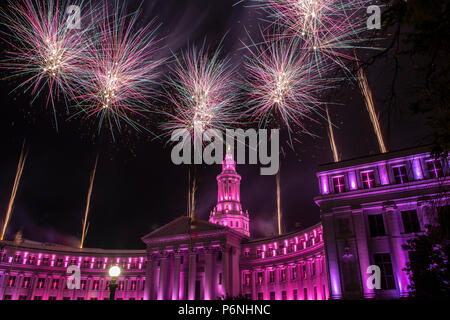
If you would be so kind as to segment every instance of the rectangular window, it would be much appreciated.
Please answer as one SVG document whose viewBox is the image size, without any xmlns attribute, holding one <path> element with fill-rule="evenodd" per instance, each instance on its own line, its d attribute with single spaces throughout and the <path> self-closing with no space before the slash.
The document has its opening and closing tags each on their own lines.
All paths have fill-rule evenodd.
<svg viewBox="0 0 450 320">
<path fill-rule="evenodd" d="M 401 214 L 405 233 L 410 233 L 421 232 L 420 228 L 420 224 L 418 219 L 416 210 L 411 210 L 407 211 L 402 211 Z"/>
<path fill-rule="evenodd" d="M 10 295 L 5 295 L 4 298 L 4 300 L 11 300 L 12 298 L 12 296 Z"/>
<path fill-rule="evenodd" d="M 314 287 L 314 300 L 318 300 L 318 298 L 317 287 Z"/>
<path fill-rule="evenodd" d="M 19 300 L 26 300 L 27 298 L 27 296 L 25 295 L 20 295 L 19 298 Z"/>
<path fill-rule="evenodd" d="M 304 300 L 308 300 L 308 292 L 307 288 L 304 288 Z"/>
<path fill-rule="evenodd" d="M 264 277 L 263 272 L 258 272 L 257 278 L 258 282 L 258 284 L 262 284 L 264 280 Z"/>
<path fill-rule="evenodd" d="M 245 286 L 250 286 L 251 284 L 251 274 L 247 273 L 246 273 L 244 277 L 244 280 Z"/>
<path fill-rule="evenodd" d="M 47 298 L 49 299 L 47 300 L 56 300 L 56 296 L 51 296 Z"/>
<path fill-rule="evenodd" d="M 81 290 L 85 290 L 86 289 L 87 281 L 88 280 L 80 280 L 80 288 Z"/>
<path fill-rule="evenodd" d="M 23 281 L 23 283 L 22 287 L 25 288 L 29 288 L 30 282 L 30 277 L 25 277 Z"/>
<path fill-rule="evenodd" d="M 63 297 L 63 300 L 71 300 L 71 297 Z"/>
<path fill-rule="evenodd" d="M 361 177 L 364 189 L 370 189 L 374 187 L 375 187 L 375 183 L 374 172 L 372 171 L 364 171 L 366 172 L 361 172 Z"/>
<path fill-rule="evenodd" d="M 303 279 L 306 279 L 307 277 L 307 273 L 306 264 L 303 264 L 302 267 L 303 275 Z"/>
<path fill-rule="evenodd" d="M 257 249 L 256 252 L 257 259 L 258 258 L 262 258 L 262 253 L 261 249 Z"/>
<path fill-rule="evenodd" d="M 345 192 L 345 187 L 344 176 L 337 176 L 332 178 L 334 190 L 335 193 L 340 193 Z"/>
<path fill-rule="evenodd" d="M 403 165 L 401 166 L 393 167 L 393 171 L 394 177 L 396 184 L 400 184 L 407 183 L 408 181 L 408 179 L 406 171 L 406 167 Z"/>
<path fill-rule="evenodd" d="M 36 296 L 35 295 L 34 300 L 42 300 L 42 296 Z"/>
<path fill-rule="evenodd" d="M 275 300 L 275 292 L 270 292 L 270 300 Z"/>
<path fill-rule="evenodd" d="M 259 292 L 258 295 L 258 300 L 263 300 L 264 299 L 264 295 L 263 292 Z"/>
<path fill-rule="evenodd" d="M 281 281 L 286 281 L 287 279 L 286 273 L 286 269 L 284 268 L 280 270 Z"/>
<path fill-rule="evenodd" d="M 383 218 L 382 214 L 375 214 L 373 215 L 368 215 L 369 224 L 371 236 L 374 237 L 380 236 L 384 236 L 386 235 L 385 230 Z"/>
<path fill-rule="evenodd" d="M 286 291 L 282 291 L 282 300 L 287 300 L 287 292 Z"/>
<path fill-rule="evenodd" d="M 45 278 L 39 278 L 37 284 L 37 288 L 40 289 L 44 288 L 45 280 Z"/>
<path fill-rule="evenodd" d="M 99 280 L 94 280 L 93 283 L 93 288 L 91 289 L 95 290 L 98 290 L 99 288 Z"/>
<path fill-rule="evenodd" d="M 275 272 L 274 270 L 270 270 L 269 273 L 269 282 L 271 283 L 275 282 Z"/>
<path fill-rule="evenodd" d="M 433 159 L 426 162 L 429 174 L 431 178 L 436 178 L 443 177 L 443 173 L 441 161 L 437 159 Z"/>
<path fill-rule="evenodd" d="M 82 297 L 77 297 L 78 302 L 79 301 L 84 300 L 84 298 Z"/>
<path fill-rule="evenodd" d="M 15 276 L 10 276 L 8 282 L 8 287 L 14 287 L 16 278 Z"/>
<path fill-rule="evenodd" d="M 219 273 L 219 285 L 223 284 L 222 283 L 222 273 Z"/>
<path fill-rule="evenodd" d="M 58 289 L 59 281 L 59 279 L 52 279 L 52 283 L 51 288 L 54 289 Z"/>
<path fill-rule="evenodd" d="M 374 256 L 375 264 L 380 267 L 381 275 L 381 288 L 385 290 L 387 290 L 396 289 L 393 271 L 391 259 L 389 252 L 385 254 L 375 254 Z"/>
<path fill-rule="evenodd" d="M 137 281 L 135 280 L 134 279 L 131 283 L 131 290 L 134 291 L 137 289 Z"/>
<path fill-rule="evenodd" d="M 293 300 L 297 300 L 298 298 L 298 296 L 297 289 L 294 289 L 293 292 Z"/>
<path fill-rule="evenodd" d="M 293 266 L 295 267 L 292 267 L 291 275 L 291 279 L 294 280 L 297 278 L 297 266 Z"/>
<path fill-rule="evenodd" d="M 314 260 L 312 263 L 312 275 L 315 276 L 316 274 L 316 264 Z"/>
</svg>

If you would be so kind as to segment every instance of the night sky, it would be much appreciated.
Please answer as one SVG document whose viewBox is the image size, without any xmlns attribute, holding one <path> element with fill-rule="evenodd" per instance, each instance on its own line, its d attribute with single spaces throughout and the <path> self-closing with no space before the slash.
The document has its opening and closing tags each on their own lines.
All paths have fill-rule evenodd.
<svg viewBox="0 0 450 320">
<path fill-rule="evenodd" d="M 140 238 L 155 229 L 186 213 L 188 166 L 173 166 L 170 157 L 171 147 L 147 134 L 126 131 L 113 143 L 107 133 L 100 137 L 95 137 L 95 125 L 78 119 L 67 121 L 63 110 L 59 114 L 57 131 L 52 111 L 40 100 L 31 105 L 29 93 L 11 92 L 21 80 L 1 80 L 0 137 L 0 218 L 4 217 L 11 192 L 22 142 L 25 137 L 30 149 L 6 238 L 11 240 L 20 228 L 25 238 L 37 241 L 62 243 L 76 246 L 79 242 L 90 174 L 97 152 L 100 157 L 94 188 L 89 220 L 90 224 L 85 246 L 90 247 L 125 249 L 144 248 Z M 183 49 L 189 44 L 200 44 L 206 38 L 209 45 L 214 48 L 225 35 L 223 54 L 230 56 L 238 71 L 242 56 L 242 41 L 247 41 L 245 27 L 257 40 L 264 13 L 245 6 L 245 2 L 234 6 L 235 0 L 146 0 L 143 5 L 142 23 L 155 17 L 162 25 L 157 36 L 164 38 L 160 55 L 165 56 Z M 286 231 L 308 227 L 320 221 L 318 208 L 312 199 L 319 194 L 315 174 L 319 165 L 332 161 L 325 123 L 308 124 L 308 129 L 318 136 L 298 135 L 294 150 L 288 148 L 286 138 L 281 141 L 285 152 L 281 159 L 282 204 Z M 392 93 L 391 89 L 395 63 L 390 57 L 378 61 L 366 70 L 388 147 L 393 150 L 421 145 L 430 142 L 423 118 L 410 114 L 409 105 L 414 99 L 419 80 L 415 77 L 409 57 L 400 59 L 395 90 L 395 107 L 388 109 Z M 327 98 L 334 103 L 329 109 L 336 127 L 335 135 L 341 158 L 346 159 L 378 153 L 378 147 L 359 88 L 350 82 L 333 90 Z M 275 176 L 259 176 L 260 165 L 238 165 L 237 170 L 242 177 L 241 196 L 243 207 L 249 211 L 253 236 L 272 235 L 276 229 L 276 214 Z M 222 168 L 218 165 L 197 167 L 198 185 L 197 202 L 197 216 L 205 221 L 216 202 L 217 187 L 215 178 Z M 367 59 L 375 52 L 360 52 L 362 58 Z M 128 1 L 131 8 L 135 7 L 139 1 Z M 1 79 L 7 75 L 7 70 L 1 70 Z M 152 126 L 156 127 L 158 119 L 152 119 Z M 6 46 L 2 43 L 2 56 Z"/>
</svg>

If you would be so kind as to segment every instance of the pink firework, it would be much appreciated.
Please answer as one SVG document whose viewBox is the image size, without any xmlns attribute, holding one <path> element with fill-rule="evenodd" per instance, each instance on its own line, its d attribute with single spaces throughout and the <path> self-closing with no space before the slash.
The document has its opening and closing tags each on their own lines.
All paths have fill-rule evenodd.
<svg viewBox="0 0 450 320">
<path fill-rule="evenodd" d="M 353 49 L 359 48 L 372 49 L 377 49 L 366 44 L 371 41 L 363 36 L 367 29 L 366 24 L 367 18 L 366 9 L 374 1 L 366 0 L 251 0 L 259 7 L 264 9 L 277 25 L 285 29 L 283 35 L 289 37 L 298 37 L 306 43 L 307 47 L 313 54 L 316 64 L 331 62 L 340 67 L 346 69 L 346 60 L 354 60 L 352 53 Z"/>
<path fill-rule="evenodd" d="M 204 131 L 210 129 L 223 130 L 236 124 L 239 116 L 235 103 L 236 93 L 232 70 L 227 59 L 219 59 L 220 49 L 217 50 L 210 56 L 203 45 L 200 49 L 194 47 L 182 53 L 181 57 L 177 58 L 168 81 L 168 95 L 173 111 L 167 113 L 169 120 L 162 126 L 164 130 L 170 133 L 178 129 L 186 129 L 191 135 L 192 139 L 200 138 Z"/>
<path fill-rule="evenodd" d="M 76 76 L 80 66 L 81 57 L 85 54 L 87 48 L 83 36 L 90 31 L 93 23 L 95 10 L 83 1 L 73 1 L 70 6 L 65 2 L 54 0 L 43 1 L 37 0 L 24 0 L 20 2 L 16 1 L 8 1 L 7 11 L 1 11 L 0 15 L 8 31 L 4 34 L 7 38 L 6 42 L 10 44 L 11 48 L 7 53 L 8 59 L 2 62 L 2 67 L 12 71 L 13 76 L 17 76 L 25 79 L 16 89 L 23 88 L 34 96 L 33 101 L 39 96 L 46 86 L 48 90 L 47 103 L 51 102 L 56 116 L 54 99 L 59 97 L 61 93 L 65 96 L 73 96 L 73 80 Z M 84 25 L 80 25 L 78 19 L 82 14 Z"/>
<path fill-rule="evenodd" d="M 120 6 L 118 2 L 114 2 L 113 14 L 110 14 L 111 9 L 106 5 L 103 10 L 102 21 L 99 25 L 88 51 L 83 60 L 83 73 L 78 80 L 79 88 L 81 92 L 76 99 L 81 110 L 78 114 L 83 114 L 90 118 L 95 117 L 98 121 L 99 132 L 105 123 L 108 126 L 114 139 L 114 129 L 120 130 L 124 122 L 135 130 L 148 129 L 136 122 L 135 117 L 146 117 L 147 112 L 152 111 L 149 99 L 155 92 L 154 86 L 158 75 L 158 68 L 163 64 L 164 59 L 155 58 L 159 42 L 156 38 L 156 32 L 158 28 L 153 22 L 142 28 L 138 28 L 137 23 L 139 11 L 127 16 L 125 6 Z"/>
<path fill-rule="evenodd" d="M 314 120 L 314 115 L 318 115 L 321 103 L 318 97 L 322 91 L 328 88 L 328 83 L 320 75 L 318 71 L 311 62 L 308 53 L 298 40 L 282 38 L 274 41 L 267 42 L 262 45 L 249 48 L 250 53 L 245 62 L 244 66 L 247 73 L 243 87 L 246 97 L 246 103 L 248 107 L 248 112 L 252 118 L 264 126 L 272 119 L 280 119 L 291 132 L 293 123 L 305 131 L 304 120 Z"/>
</svg>

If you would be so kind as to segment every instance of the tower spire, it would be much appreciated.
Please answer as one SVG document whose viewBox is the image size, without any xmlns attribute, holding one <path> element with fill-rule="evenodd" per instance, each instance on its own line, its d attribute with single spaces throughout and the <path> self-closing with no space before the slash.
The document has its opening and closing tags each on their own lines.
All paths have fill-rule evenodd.
<svg viewBox="0 0 450 320">
<path fill-rule="evenodd" d="M 236 163 L 231 152 L 231 146 L 228 146 L 226 155 L 222 165 L 222 172 L 217 176 L 218 192 L 217 204 L 211 212 L 209 222 L 229 227 L 249 237 L 250 237 L 249 226 L 249 216 L 247 211 L 243 211 L 240 201 L 240 186 L 241 176 L 236 171 Z"/>
</svg>

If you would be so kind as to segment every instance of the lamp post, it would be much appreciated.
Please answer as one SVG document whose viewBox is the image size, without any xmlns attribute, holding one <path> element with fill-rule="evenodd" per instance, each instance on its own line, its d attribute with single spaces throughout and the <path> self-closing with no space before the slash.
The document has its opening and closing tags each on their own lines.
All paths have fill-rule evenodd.
<svg viewBox="0 0 450 320">
<path fill-rule="evenodd" d="M 111 281 L 109 285 L 110 291 L 110 300 L 114 300 L 116 290 L 118 285 L 117 285 L 116 281 L 119 276 L 121 272 L 121 269 L 117 266 L 112 266 L 109 270 L 109 274 L 111 278 Z"/>
</svg>

